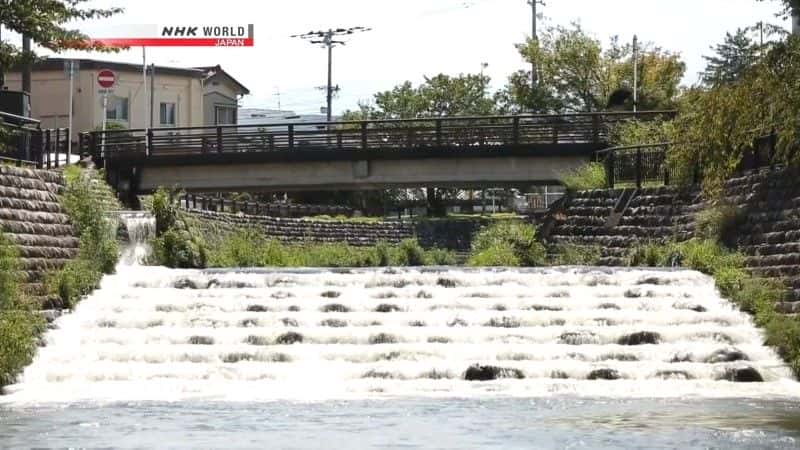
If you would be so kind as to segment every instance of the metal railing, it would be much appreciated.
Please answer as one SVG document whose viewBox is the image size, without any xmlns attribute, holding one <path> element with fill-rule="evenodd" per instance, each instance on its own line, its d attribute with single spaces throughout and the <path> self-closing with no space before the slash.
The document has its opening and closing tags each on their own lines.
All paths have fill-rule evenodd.
<svg viewBox="0 0 800 450">
<path fill-rule="evenodd" d="M 8 163 L 39 168 L 56 168 L 70 163 L 68 152 L 68 141 L 71 137 L 69 128 L 42 129 L 38 120 L 7 113 L 0 111 L 0 160 Z"/>
<path fill-rule="evenodd" d="M 596 161 L 603 163 L 605 167 L 607 184 L 612 188 L 618 184 L 633 184 L 640 189 L 644 184 L 654 183 L 668 185 L 677 181 L 681 174 L 667 162 L 667 151 L 670 143 L 657 143 L 628 146 L 615 147 L 596 152 Z"/>
<path fill-rule="evenodd" d="M 140 158 L 181 155 L 221 154 L 302 150 L 367 150 L 491 148 L 533 144 L 606 143 L 611 128 L 617 124 L 633 120 L 650 120 L 674 116 L 674 111 L 652 111 L 648 112 L 608 112 L 553 115 L 526 115 L 471 117 L 447 117 L 412 119 L 301 123 L 261 124 L 95 131 L 80 134 L 81 151 L 99 158 Z"/>
</svg>

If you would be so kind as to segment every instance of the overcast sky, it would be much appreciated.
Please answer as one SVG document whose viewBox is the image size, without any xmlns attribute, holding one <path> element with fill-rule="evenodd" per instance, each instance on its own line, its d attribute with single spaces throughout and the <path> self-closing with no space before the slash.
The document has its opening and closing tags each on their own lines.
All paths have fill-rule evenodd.
<svg viewBox="0 0 800 450">
<path fill-rule="evenodd" d="M 502 88 L 509 74 L 525 66 L 514 47 L 531 33 L 531 8 L 525 0 L 117 0 L 94 1 L 97 6 L 122 6 L 126 12 L 104 21 L 103 25 L 188 23 L 237 24 L 253 23 L 255 27 L 255 46 L 251 48 L 152 48 L 147 50 L 148 62 L 171 66 L 198 66 L 219 64 L 251 90 L 251 95 L 244 97 L 243 106 L 277 108 L 279 89 L 282 108 L 305 113 L 317 112 L 324 103 L 324 91 L 314 89 L 326 83 L 326 52 L 319 47 L 288 36 L 313 30 L 358 26 L 373 27 L 372 31 L 350 37 L 347 46 L 334 49 L 334 83 L 341 87 L 340 97 L 334 102 L 334 112 L 355 108 L 359 100 L 369 100 L 376 91 L 388 89 L 405 80 L 420 82 L 425 75 L 479 72 L 482 61 L 490 64 L 485 72 L 492 77 L 492 89 Z M 789 23 L 774 17 L 779 8 L 777 2 L 758 3 L 754 0 L 546 0 L 541 26 L 579 21 L 588 32 L 604 41 L 614 34 L 627 41 L 636 33 L 642 41 L 651 41 L 664 48 L 681 53 L 688 66 L 685 84 L 693 84 L 704 65 L 702 56 L 730 30 L 751 25 L 761 20 L 789 27 Z M 69 52 L 66 56 L 102 58 L 141 63 L 141 49 L 132 49 L 115 55 L 91 55 Z M 94 24 L 80 27 L 90 35 Z"/>
</svg>

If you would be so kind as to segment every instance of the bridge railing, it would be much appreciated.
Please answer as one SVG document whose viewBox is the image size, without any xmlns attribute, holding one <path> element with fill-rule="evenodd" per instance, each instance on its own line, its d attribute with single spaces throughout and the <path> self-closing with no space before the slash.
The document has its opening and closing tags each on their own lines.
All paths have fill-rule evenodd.
<svg viewBox="0 0 800 450">
<path fill-rule="evenodd" d="M 615 147 L 600 151 L 596 153 L 596 160 L 603 163 L 605 167 L 608 186 L 612 188 L 618 184 L 634 184 L 638 189 L 647 184 L 661 184 L 668 185 L 677 181 L 681 175 L 678 169 L 669 164 L 667 160 L 667 151 L 670 145 L 669 143 L 657 143 L 653 144 L 646 144 Z"/>
<path fill-rule="evenodd" d="M 669 111 L 584 113 L 555 115 L 530 115 L 467 117 L 446 117 L 409 119 L 331 122 L 236 125 L 98 131 L 81 134 L 81 150 L 98 157 L 143 157 L 173 155 L 219 154 L 303 150 L 376 150 L 442 148 L 485 148 L 532 144 L 605 143 L 612 126 L 631 120 L 650 120 L 672 116 L 674 112 Z"/>
<path fill-rule="evenodd" d="M 17 165 L 41 168 L 56 168 L 70 163 L 67 157 L 70 134 L 69 128 L 42 129 L 40 121 L 26 117 L 0 112 L 0 162 L 6 162 Z"/>
</svg>

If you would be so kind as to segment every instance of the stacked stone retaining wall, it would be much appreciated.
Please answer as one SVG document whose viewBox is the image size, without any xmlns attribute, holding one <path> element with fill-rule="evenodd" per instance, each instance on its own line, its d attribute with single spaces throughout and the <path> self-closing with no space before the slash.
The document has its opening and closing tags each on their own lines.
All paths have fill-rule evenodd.
<svg viewBox="0 0 800 450">
<path fill-rule="evenodd" d="M 409 222 L 393 221 L 369 223 L 346 221 L 321 221 L 224 213 L 196 210 L 190 210 L 186 213 L 197 219 L 200 227 L 206 236 L 222 235 L 246 228 L 251 228 L 263 231 L 265 235 L 288 243 L 310 242 L 323 243 L 345 243 L 355 246 L 371 246 L 381 241 L 396 243 L 414 236 L 413 224 Z"/>
<path fill-rule="evenodd" d="M 736 228 L 737 246 L 746 256 L 746 265 L 753 274 L 764 277 L 776 279 L 786 284 L 789 289 L 786 300 L 779 308 L 785 312 L 792 313 L 800 313 L 800 177 L 800 172 L 793 170 L 769 170 L 728 180 L 724 187 L 724 203 L 737 209 L 738 224 Z"/>
<path fill-rule="evenodd" d="M 60 268 L 78 253 L 79 240 L 76 236 L 67 216 L 61 207 L 58 196 L 63 188 L 63 179 L 60 173 L 51 171 L 28 169 L 0 165 L 0 229 L 7 238 L 18 247 L 28 288 L 32 295 L 40 296 L 44 294 L 41 283 L 43 276 L 46 272 Z"/>
<path fill-rule="evenodd" d="M 645 241 L 685 240 L 691 237 L 694 229 L 694 214 L 704 206 L 698 190 L 671 187 L 642 188 L 632 200 L 615 226 L 605 226 L 623 192 L 622 189 L 597 190 L 577 192 L 567 197 L 562 205 L 550 212 L 550 218 L 554 223 L 547 240 L 552 244 L 568 244 L 580 247 L 597 247 L 601 254 L 601 265 L 626 265 L 627 255 L 631 248 Z"/>
</svg>

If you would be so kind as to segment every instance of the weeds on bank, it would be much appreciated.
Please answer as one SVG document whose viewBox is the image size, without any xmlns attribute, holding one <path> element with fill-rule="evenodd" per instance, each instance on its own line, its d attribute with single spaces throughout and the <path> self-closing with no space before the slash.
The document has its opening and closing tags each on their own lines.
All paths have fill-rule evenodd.
<svg viewBox="0 0 800 450">
<path fill-rule="evenodd" d="M 258 230 L 245 230 L 229 236 L 210 249 L 208 262 L 210 267 L 365 267 L 398 266 L 448 265 L 456 263 L 451 252 L 440 250 L 423 250 L 415 240 L 406 240 L 395 246 L 382 242 L 370 247 L 359 247 L 336 243 L 312 243 L 289 245 L 265 237 Z"/>
<path fill-rule="evenodd" d="M 537 239 L 535 226 L 519 221 L 501 221 L 493 224 L 477 232 L 473 238 L 471 254 L 467 264 L 471 266 L 540 266 L 546 264 L 546 251 L 544 245 Z"/>
<path fill-rule="evenodd" d="M 44 328 L 44 320 L 34 312 L 33 307 L 23 294 L 20 283 L 22 275 L 19 269 L 19 260 L 16 248 L 0 232 L 0 387 L 13 382 L 15 378 L 22 369 L 31 362 L 36 350 L 36 338 Z"/>
<path fill-rule="evenodd" d="M 649 244 L 633 249 L 628 257 L 631 266 L 683 267 L 699 271 L 713 277 L 721 295 L 736 304 L 741 310 L 751 314 L 756 324 L 764 330 L 765 344 L 774 347 L 783 359 L 789 364 L 796 376 L 800 377 L 800 319 L 778 313 L 775 308 L 782 299 L 786 288 L 777 281 L 754 277 L 744 270 L 744 256 L 737 252 L 729 250 L 713 239 L 694 239 L 681 243 Z"/>
<path fill-rule="evenodd" d="M 600 189 L 605 189 L 607 185 L 606 169 L 602 163 L 591 162 L 572 170 L 563 172 L 559 174 L 559 178 L 566 190 L 571 192 Z"/>
<path fill-rule="evenodd" d="M 63 307 L 69 308 L 74 306 L 79 299 L 98 287 L 103 274 L 113 273 L 119 257 L 119 250 L 116 238 L 115 222 L 111 219 L 113 211 L 119 209 L 119 205 L 109 187 L 105 184 L 102 174 L 97 174 L 82 170 L 74 165 L 64 170 L 66 186 L 60 197 L 61 205 L 69 217 L 77 235 L 80 236 L 80 250 L 77 258 L 69 262 L 60 270 L 47 274 L 44 281 L 48 295 L 59 298 Z"/>
</svg>

